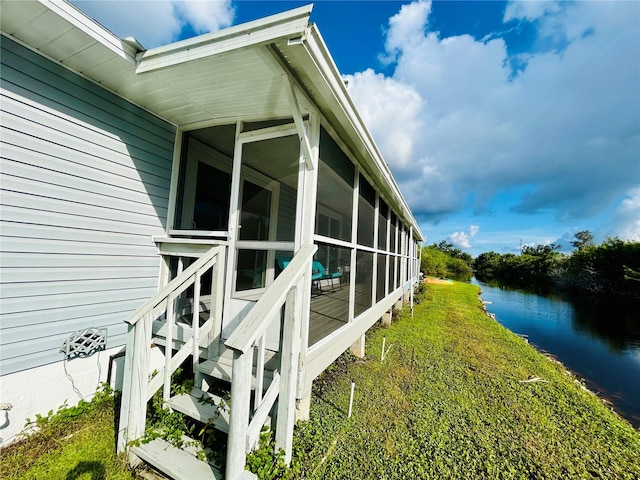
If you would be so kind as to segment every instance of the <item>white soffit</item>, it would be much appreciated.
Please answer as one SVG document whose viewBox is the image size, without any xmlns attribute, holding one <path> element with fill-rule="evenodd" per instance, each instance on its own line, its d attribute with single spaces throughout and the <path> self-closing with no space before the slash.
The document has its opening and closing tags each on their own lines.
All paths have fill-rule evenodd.
<svg viewBox="0 0 640 480">
<path fill-rule="evenodd" d="M 244 48 L 169 66 L 138 75 L 140 81 L 153 77 L 156 82 L 150 82 L 143 97 L 138 97 L 136 101 L 149 109 L 179 125 L 219 118 L 248 116 L 253 117 L 286 116 L 291 114 L 282 83 L 281 72 L 274 70 L 273 62 L 268 56 L 263 45 Z M 180 98 L 183 106 L 190 106 L 191 111 L 183 109 L 175 110 L 168 100 Z M 127 86 L 122 86 L 121 93 L 128 97 Z M 167 99 L 167 90 L 172 92 Z"/>
<path fill-rule="evenodd" d="M 266 46 L 278 40 L 286 41 L 304 36 L 307 30 L 312 4 L 251 22 L 150 50 L 139 54 L 136 72 L 140 82 L 152 78 L 157 82 L 149 82 L 143 97 L 135 98 L 138 103 L 177 124 L 184 126 L 213 119 L 248 116 L 258 118 L 289 116 L 291 112 L 282 84 L 282 73 L 266 50 Z M 117 90 L 125 96 L 131 95 L 130 88 L 137 88 L 129 83 Z M 168 90 L 172 99 L 181 100 L 181 106 L 166 100 Z"/>
<path fill-rule="evenodd" d="M 131 64 L 135 59 L 136 51 L 119 38 L 67 2 L 60 0 L 26 0 L 20 1 L 0 0 L 0 24 L 2 32 L 51 57 L 64 64 L 93 46 L 108 50 L 112 56 L 116 56 Z M 83 63 L 83 70 L 95 66 L 90 63 Z"/>
</svg>

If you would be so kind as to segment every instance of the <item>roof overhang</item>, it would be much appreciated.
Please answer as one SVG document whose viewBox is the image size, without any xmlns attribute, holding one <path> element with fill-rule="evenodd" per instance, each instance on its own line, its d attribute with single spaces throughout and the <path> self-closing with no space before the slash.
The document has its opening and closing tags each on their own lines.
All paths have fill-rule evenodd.
<svg viewBox="0 0 640 480">
<path fill-rule="evenodd" d="M 243 118 L 252 119 L 291 117 L 291 109 L 283 83 L 283 72 L 294 78 L 302 93 L 299 97 L 302 113 L 309 113 L 316 108 L 396 210 L 412 227 L 415 239 L 422 240 L 422 234 L 389 169 L 357 111 L 335 64 L 317 28 L 309 23 L 312 4 L 251 22 L 148 50 L 143 50 L 133 41 L 120 39 L 66 1 L 41 0 L 21 1 L 0 0 L 2 33 L 79 73 L 177 126 L 188 129 L 213 122 Z"/>
</svg>

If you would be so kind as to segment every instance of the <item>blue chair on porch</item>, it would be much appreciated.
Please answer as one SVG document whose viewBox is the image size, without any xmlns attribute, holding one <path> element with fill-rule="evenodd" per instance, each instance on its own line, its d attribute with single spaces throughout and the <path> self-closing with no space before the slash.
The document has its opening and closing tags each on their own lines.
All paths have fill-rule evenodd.
<svg viewBox="0 0 640 480">
<path fill-rule="evenodd" d="M 321 281 L 326 280 L 330 280 L 331 284 L 331 292 L 335 291 L 335 286 L 334 281 L 337 280 L 338 282 L 338 286 L 341 290 L 341 282 L 340 280 L 342 276 L 342 272 L 335 272 L 329 273 L 319 261 L 312 261 L 312 283 L 314 283 L 318 292 L 322 293 Z"/>
<path fill-rule="evenodd" d="M 276 259 L 277 264 L 281 272 L 282 271 L 288 266 L 288 265 L 291 261 L 291 257 L 287 257 L 277 256 Z"/>
</svg>

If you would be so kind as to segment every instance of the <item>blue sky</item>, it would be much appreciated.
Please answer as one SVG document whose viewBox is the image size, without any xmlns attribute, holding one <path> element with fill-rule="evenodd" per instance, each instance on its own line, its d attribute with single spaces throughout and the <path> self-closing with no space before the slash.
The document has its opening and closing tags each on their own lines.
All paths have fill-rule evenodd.
<svg viewBox="0 0 640 480">
<path fill-rule="evenodd" d="M 352 96 L 392 170 L 429 243 L 447 240 L 474 255 L 491 249 L 500 253 L 518 251 L 521 245 L 568 241 L 579 230 L 592 230 L 598 242 L 609 236 L 640 240 L 640 22 L 640 1 L 486 1 L 324 1 L 315 2 L 311 20 L 316 23 L 349 87 Z M 116 7 L 115 1 L 77 1 L 72 2 L 119 36 L 134 36 L 147 48 L 308 4 L 300 1 L 194 1 L 176 0 L 127 2 L 127 8 Z"/>
</svg>

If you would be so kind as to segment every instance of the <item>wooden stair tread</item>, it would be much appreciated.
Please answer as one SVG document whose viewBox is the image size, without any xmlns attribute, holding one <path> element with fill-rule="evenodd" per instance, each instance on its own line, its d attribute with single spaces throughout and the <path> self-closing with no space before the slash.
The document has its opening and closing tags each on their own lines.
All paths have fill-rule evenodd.
<svg viewBox="0 0 640 480">
<path fill-rule="evenodd" d="M 215 360 L 207 360 L 199 364 L 196 369 L 201 373 L 212 376 L 224 381 L 231 382 L 232 374 L 232 366 Z M 264 375 L 265 386 L 267 388 L 273 378 L 273 372 L 270 370 L 265 370 Z M 256 387 L 255 368 L 254 370 L 251 382 L 252 388 Z"/>
<path fill-rule="evenodd" d="M 215 359 L 211 359 L 201 362 L 196 368 L 198 372 L 229 382 L 231 381 L 233 360 L 233 350 L 223 346 Z M 264 376 L 267 387 L 273 377 L 273 371 L 278 369 L 279 363 L 278 353 L 267 350 L 265 361 L 265 372 Z M 253 370 L 252 388 L 255 388 L 256 381 L 255 378 L 255 366 Z M 254 358 L 254 366 L 255 364 L 255 356 Z"/>
<path fill-rule="evenodd" d="M 228 433 L 229 425 L 229 408 L 219 408 L 222 398 L 194 387 L 191 392 L 171 397 L 166 403 L 169 407 L 201 422 L 206 423 L 212 420 L 211 423 L 215 428 L 223 432 Z M 201 401 L 202 397 L 211 399 L 215 404 Z"/>
<path fill-rule="evenodd" d="M 174 446 L 168 442 L 162 439 L 154 439 L 151 442 L 137 446 L 131 447 L 131 451 L 142 460 L 146 462 L 163 473 L 176 480 L 222 480 L 223 476 L 221 471 L 215 466 L 198 459 L 190 453 Z"/>
<path fill-rule="evenodd" d="M 226 381 L 231 382 L 232 366 L 225 363 L 220 362 L 217 360 L 208 360 L 198 364 L 196 368 L 197 371 L 214 377 Z"/>
</svg>

